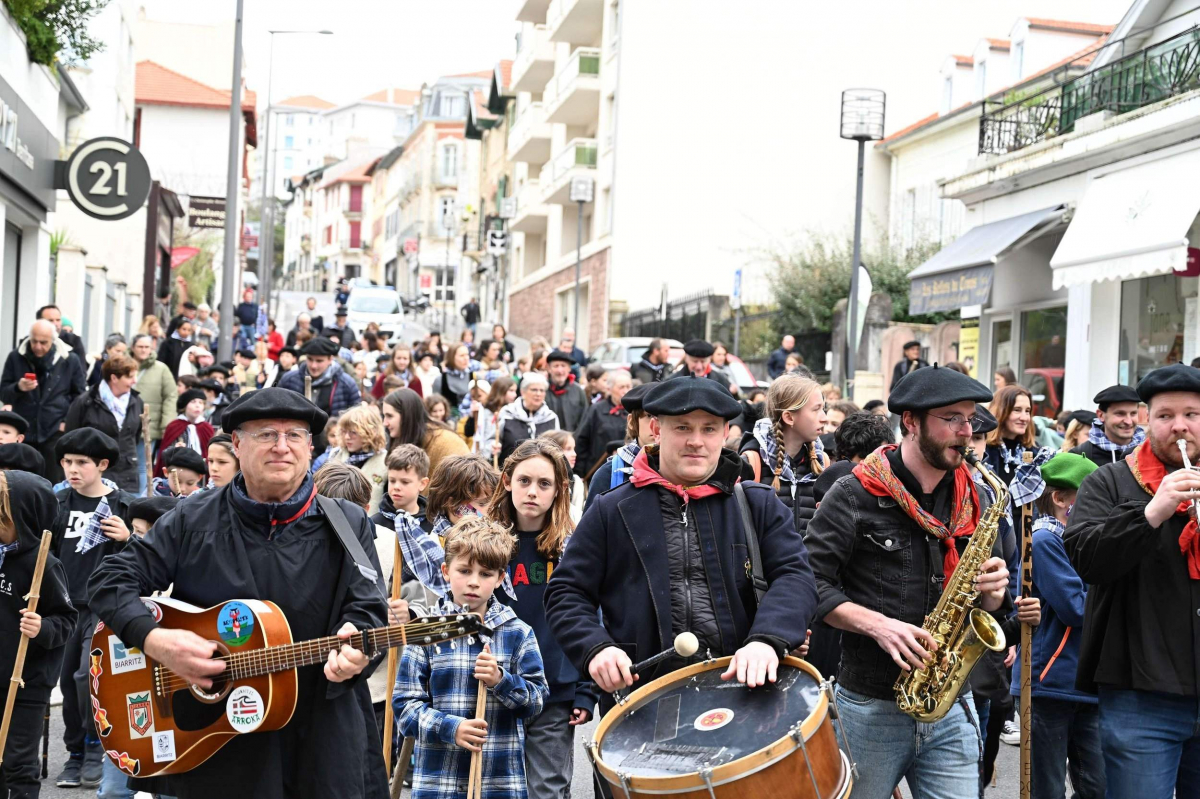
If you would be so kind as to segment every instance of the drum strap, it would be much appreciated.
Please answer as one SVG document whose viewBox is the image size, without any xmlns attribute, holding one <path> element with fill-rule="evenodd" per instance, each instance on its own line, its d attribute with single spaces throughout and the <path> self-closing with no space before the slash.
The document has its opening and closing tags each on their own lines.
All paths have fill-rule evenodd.
<svg viewBox="0 0 1200 799">
<path fill-rule="evenodd" d="M 738 504 L 748 553 L 747 576 L 751 579 L 756 600 L 756 606 L 760 605 L 768 587 L 764 572 L 758 537 L 751 513 L 748 501 L 742 484 L 739 482 L 734 485 L 734 494 Z"/>
</svg>

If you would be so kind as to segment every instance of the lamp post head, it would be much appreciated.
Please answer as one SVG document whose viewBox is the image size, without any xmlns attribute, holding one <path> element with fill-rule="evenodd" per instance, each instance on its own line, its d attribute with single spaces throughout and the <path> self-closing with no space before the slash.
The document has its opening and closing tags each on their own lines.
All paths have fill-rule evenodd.
<svg viewBox="0 0 1200 799">
<path fill-rule="evenodd" d="M 886 106 L 886 95 L 882 90 L 868 89 L 849 89 L 842 92 L 840 123 L 840 138 L 862 141 L 880 140 L 884 138 L 884 130 Z"/>
</svg>

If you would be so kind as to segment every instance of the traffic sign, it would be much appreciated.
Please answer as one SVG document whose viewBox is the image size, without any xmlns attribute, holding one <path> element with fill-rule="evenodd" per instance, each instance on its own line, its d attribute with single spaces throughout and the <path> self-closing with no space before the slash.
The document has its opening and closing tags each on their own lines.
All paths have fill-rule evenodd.
<svg viewBox="0 0 1200 799">
<path fill-rule="evenodd" d="M 500 230 L 487 230 L 487 249 L 488 253 L 494 256 L 500 256 L 505 254 L 507 247 L 507 232 Z"/>
<path fill-rule="evenodd" d="M 590 177 L 583 176 L 573 178 L 570 183 L 569 192 L 569 202 L 587 203 L 592 202 L 594 197 L 594 182 Z"/>
<path fill-rule="evenodd" d="M 502 198 L 499 203 L 498 212 L 499 217 L 506 220 L 511 219 L 516 216 L 517 206 L 517 201 L 515 196 L 511 196 Z"/>
<path fill-rule="evenodd" d="M 731 309 L 736 310 L 740 309 L 741 303 L 741 293 L 742 269 L 738 268 L 735 272 L 733 289 L 730 300 L 730 305 Z"/>
<path fill-rule="evenodd" d="M 141 153 L 128 142 L 114 137 L 101 137 L 87 141 L 79 146 L 66 162 L 59 162 L 62 166 L 57 186 L 66 189 L 71 199 L 84 213 L 101 220 L 119 220 L 132 215 L 142 207 L 149 195 L 152 181 L 148 165 Z"/>
</svg>

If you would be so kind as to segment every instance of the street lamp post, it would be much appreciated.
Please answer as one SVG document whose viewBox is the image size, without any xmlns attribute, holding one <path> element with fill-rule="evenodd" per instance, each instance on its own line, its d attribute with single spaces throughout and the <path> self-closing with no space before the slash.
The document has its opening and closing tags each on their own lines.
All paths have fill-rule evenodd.
<svg viewBox="0 0 1200 799">
<path fill-rule="evenodd" d="M 230 111 L 229 144 L 227 166 L 226 216 L 224 230 L 224 252 L 222 270 L 222 299 L 220 307 L 218 360 L 225 361 L 231 359 L 232 320 L 234 312 L 234 287 L 236 272 L 237 240 L 240 229 L 237 218 L 238 150 L 241 139 L 241 95 L 243 0 L 237 0 L 235 22 L 235 36 Z"/>
<path fill-rule="evenodd" d="M 886 105 L 886 96 L 883 91 L 871 89 L 847 89 L 842 94 L 840 124 L 840 134 L 842 138 L 855 140 L 858 144 L 856 180 L 856 200 L 851 279 L 846 329 L 845 386 L 845 396 L 853 402 L 858 341 L 858 302 L 859 272 L 861 265 L 861 239 L 865 153 L 866 142 L 883 139 Z"/>
<path fill-rule="evenodd" d="M 308 34 L 331 35 L 331 30 L 269 30 L 270 38 L 268 62 L 268 83 L 263 131 L 263 159 L 262 196 L 260 217 L 259 264 L 259 295 L 267 304 L 268 318 L 271 310 L 272 271 L 274 244 L 274 195 L 271 178 L 271 163 L 270 159 L 271 147 L 270 130 L 273 69 L 273 42 L 275 34 Z"/>
<path fill-rule="evenodd" d="M 570 201 L 577 203 L 577 256 L 575 276 L 573 322 L 577 343 L 580 339 L 580 326 L 579 303 L 581 287 L 581 253 L 583 229 L 583 210 L 585 204 L 594 201 L 594 181 L 589 177 L 576 177 L 571 180 L 569 191 L 569 197 Z"/>
</svg>

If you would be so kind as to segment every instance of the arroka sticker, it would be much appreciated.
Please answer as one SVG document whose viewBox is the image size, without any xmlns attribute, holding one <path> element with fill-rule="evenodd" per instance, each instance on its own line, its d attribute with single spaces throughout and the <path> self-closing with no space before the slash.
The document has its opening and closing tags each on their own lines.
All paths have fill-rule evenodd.
<svg viewBox="0 0 1200 799">
<path fill-rule="evenodd" d="M 241 602 L 236 601 L 226 603 L 221 609 L 218 617 L 217 626 L 218 633 L 221 639 L 227 646 L 236 647 L 245 644 L 250 638 L 254 629 L 254 616 L 248 606 Z"/>
<path fill-rule="evenodd" d="M 228 698 L 226 710 L 227 718 L 232 728 L 239 733 L 245 733 L 252 732 L 260 726 L 264 719 L 265 705 L 259 692 L 250 686 L 239 686 L 233 690 Z"/>
<path fill-rule="evenodd" d="M 146 692 L 126 694 L 126 699 L 131 738 L 137 739 L 148 737 L 153 729 L 153 716 L 151 706 L 150 692 Z"/>
</svg>

